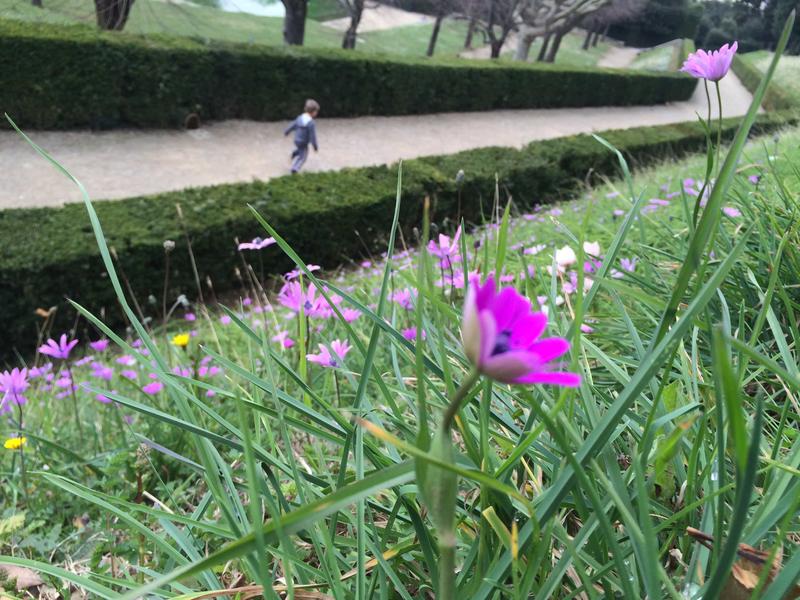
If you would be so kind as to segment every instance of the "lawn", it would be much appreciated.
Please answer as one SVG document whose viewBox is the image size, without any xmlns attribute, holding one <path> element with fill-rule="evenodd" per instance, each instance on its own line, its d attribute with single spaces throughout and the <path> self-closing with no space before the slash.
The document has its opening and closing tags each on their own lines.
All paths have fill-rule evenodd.
<svg viewBox="0 0 800 600">
<path fill-rule="evenodd" d="M 160 34 L 192 37 L 197 39 L 272 45 L 282 45 L 283 19 L 222 11 L 207 5 L 156 0 L 136 0 L 125 32 L 145 35 Z M 0 0 L 0 17 L 52 23 L 94 23 L 94 4 L 87 0 L 44 0 L 44 10 L 33 7 L 29 2 L 21 0 Z M 426 52 L 433 24 L 406 26 L 388 30 L 360 33 L 357 48 L 358 52 L 390 54 L 412 57 L 422 57 Z M 343 16 L 339 4 L 330 0 L 323 0 L 317 4 L 311 3 L 306 28 L 306 46 L 326 48 L 341 46 L 342 34 L 323 25 L 319 21 Z M 564 40 L 556 62 L 564 65 L 593 66 L 608 47 L 603 43 L 588 51 L 581 50 L 582 36 L 570 33 Z M 466 21 L 458 19 L 446 19 L 441 29 L 435 52 L 436 57 L 455 56 L 462 50 L 467 28 Z M 538 49 L 535 45 L 531 56 L 536 57 Z M 513 49 L 509 46 L 506 51 L 513 54 Z"/>
<path fill-rule="evenodd" d="M 632 63 L 631 68 L 652 71 L 667 71 L 671 69 L 671 65 L 674 49 L 672 45 L 662 45 L 640 52 Z"/>
<path fill-rule="evenodd" d="M 578 32 L 571 32 L 563 38 L 559 51 L 556 56 L 555 64 L 559 64 L 572 66 L 591 67 L 595 66 L 599 60 L 608 49 L 610 44 L 602 41 L 585 51 L 582 47 L 586 35 Z M 542 38 L 536 39 L 530 49 L 529 59 L 532 61 L 536 59 L 541 48 Z M 516 48 L 512 43 L 503 48 L 502 60 L 513 60 L 514 52 Z"/>
<path fill-rule="evenodd" d="M 779 85 L 800 102 L 800 56 L 783 56 L 778 65 L 774 78 L 774 83 Z M 766 71 L 773 54 L 767 51 L 758 51 L 741 55 L 741 58 L 757 68 L 762 73 Z"/>
<path fill-rule="evenodd" d="M 0 550 L 11 562 L 92 586 L 94 597 L 147 595 L 137 586 L 173 571 L 148 589 L 165 597 L 232 587 L 277 598 L 284 592 L 327 594 L 332 597 L 427 597 L 441 574 L 459 567 L 459 597 L 681 598 L 681 592 L 740 585 L 729 573 L 737 554 L 697 543 L 706 534 L 782 553 L 785 568 L 773 591 L 790 588 L 798 573 L 798 447 L 797 297 L 800 257 L 796 222 L 800 129 L 749 144 L 726 196 L 700 205 L 705 156 L 673 162 L 585 191 L 581 198 L 556 205 L 537 197 L 538 208 L 503 216 L 507 198 L 485 199 L 487 223 L 460 237 L 448 227 L 423 252 L 404 234 L 390 263 L 385 256 L 353 257 L 348 269 L 295 271 L 276 281 L 260 277 L 261 253 L 292 252 L 282 241 L 240 251 L 245 292 L 219 306 L 190 305 L 182 298 L 155 299 L 134 309 L 156 325 L 170 312 L 170 324 L 105 343 L 106 332 L 83 319 L 76 328 L 80 342 L 66 360 L 37 356 L 25 396 L 0 429 L 8 447 L 0 452 Z M 531 344 L 540 334 L 545 317 L 518 320 L 529 311 L 526 302 L 549 315 L 548 337 L 531 368 L 540 384 L 507 385 L 520 364 L 507 361 L 510 348 Z M 493 273 L 508 290 L 492 305 L 482 292 L 477 325 L 464 310 L 469 273 L 484 278 Z M 453 441 L 428 445 L 429 433 L 441 430 L 447 414 L 456 414 Z M 553 386 L 553 371 L 575 373 L 583 380 L 580 388 Z M 695 230 L 707 233 L 696 262 L 687 259 Z M 703 269 L 688 280 L 680 269 Z M 309 283 L 313 273 L 323 278 L 318 288 Z M 476 384 L 472 362 L 484 373 Z M 445 411 L 458 398 L 460 410 Z"/>
</svg>

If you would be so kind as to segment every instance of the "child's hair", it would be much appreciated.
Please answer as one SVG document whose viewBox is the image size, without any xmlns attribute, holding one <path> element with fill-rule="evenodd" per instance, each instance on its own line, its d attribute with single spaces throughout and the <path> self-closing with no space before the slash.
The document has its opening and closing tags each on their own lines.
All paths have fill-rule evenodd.
<svg viewBox="0 0 800 600">
<path fill-rule="evenodd" d="M 311 114 L 319 111 L 320 107 L 319 103 L 313 99 L 306 99 L 304 107 L 305 112 Z"/>
</svg>

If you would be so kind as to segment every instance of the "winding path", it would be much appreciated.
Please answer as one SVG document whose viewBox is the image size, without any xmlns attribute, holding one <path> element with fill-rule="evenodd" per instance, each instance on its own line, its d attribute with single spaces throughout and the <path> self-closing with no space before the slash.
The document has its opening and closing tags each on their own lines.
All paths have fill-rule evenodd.
<svg viewBox="0 0 800 600">
<path fill-rule="evenodd" d="M 197 130 L 115 130 L 103 132 L 77 131 L 29 131 L 30 136 L 84 184 L 93 199 L 115 199 L 198 186 L 266 179 L 287 173 L 292 143 L 281 135 L 285 124 L 244 121 L 225 121 L 207 125 Z M 306 169 L 316 171 L 382 164 L 426 155 L 450 153 L 487 146 L 522 146 L 532 141 L 599 130 L 661 124 L 692 120 L 707 110 L 702 84 L 690 101 L 665 105 L 563 109 L 517 110 L 393 117 L 367 117 L 351 119 L 324 119 L 324 109 L 318 124 L 320 152 L 310 156 Z M 73 185 L 36 154 L 16 133 L 5 130 L 0 131 L 0 208 L 53 206 L 81 200 Z M 743 115 L 747 110 L 752 96 L 731 72 L 721 83 L 725 116 Z"/>
</svg>

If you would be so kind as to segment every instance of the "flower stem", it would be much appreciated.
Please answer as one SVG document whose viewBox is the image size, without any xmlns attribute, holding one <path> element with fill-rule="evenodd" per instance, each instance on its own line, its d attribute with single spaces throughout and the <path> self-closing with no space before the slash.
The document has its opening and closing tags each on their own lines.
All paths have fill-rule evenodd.
<svg viewBox="0 0 800 600">
<path fill-rule="evenodd" d="M 721 94 L 720 90 L 719 81 L 716 81 L 715 83 L 718 102 L 718 124 L 716 156 L 717 174 L 718 174 L 721 168 L 720 161 L 721 136 L 722 134 L 722 105 Z"/>
<path fill-rule="evenodd" d="M 479 378 L 480 374 L 477 368 L 473 367 L 466 378 L 462 382 L 460 386 L 455 392 L 451 398 L 444 415 L 442 426 L 443 430 L 449 431 L 452 426 L 452 423 L 463 401 Z"/>
<path fill-rule="evenodd" d="M 440 553 L 439 557 L 439 584 L 437 600 L 455 600 L 455 537 L 440 533 L 440 537 L 443 538 L 447 537 L 451 539 L 439 539 L 439 546 Z"/>
<path fill-rule="evenodd" d="M 69 361 L 65 361 L 65 365 L 69 378 L 69 382 L 74 411 L 75 419 L 81 440 L 83 437 L 82 426 L 79 414 L 79 407 L 75 389 L 75 382 Z"/>
<path fill-rule="evenodd" d="M 19 451 L 20 455 L 21 481 L 23 493 L 23 497 L 27 497 L 27 485 L 26 466 L 24 452 L 24 444 L 20 443 Z M 14 393 L 14 400 L 18 407 L 19 419 L 18 425 L 19 429 L 18 437 L 22 440 L 24 431 L 23 418 L 23 408 L 15 391 Z"/>
</svg>

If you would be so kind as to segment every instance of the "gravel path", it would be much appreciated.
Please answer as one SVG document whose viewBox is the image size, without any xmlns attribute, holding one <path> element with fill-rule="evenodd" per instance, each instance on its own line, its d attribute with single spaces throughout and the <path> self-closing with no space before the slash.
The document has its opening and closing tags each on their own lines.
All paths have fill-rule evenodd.
<svg viewBox="0 0 800 600">
<path fill-rule="evenodd" d="M 598 67 L 617 68 L 624 68 L 631 65 L 640 51 L 640 49 L 621 46 L 611 46 L 599 60 L 597 64 Z"/>
<path fill-rule="evenodd" d="M 104 132 L 76 131 L 72 132 L 32 131 L 28 134 L 84 184 L 93 199 L 114 199 L 205 185 L 266 179 L 287 173 L 292 143 L 281 134 L 285 124 L 242 121 L 223 121 L 192 131 L 166 130 L 115 130 Z M 310 156 L 306 169 L 317 171 L 388 163 L 420 156 L 450 153 L 487 146 L 522 146 L 532 141 L 579 133 L 694 120 L 697 113 L 706 114 L 706 99 L 700 84 L 691 101 L 655 106 L 612 107 L 569 109 L 516 110 L 395 117 L 368 117 L 352 119 L 324 119 L 317 121 L 321 152 Z M 3 129 L 0 133 L 0 208 L 50 206 L 81 200 L 74 186 L 42 159 L 15 133 Z M 725 116 L 743 115 L 752 97 L 731 72 L 721 83 Z"/>
<path fill-rule="evenodd" d="M 382 4 L 365 6 L 358 29 L 359 33 L 388 30 L 393 28 L 414 25 L 422 25 L 434 22 L 434 18 L 428 15 L 403 10 Z M 335 30 L 343 32 L 347 30 L 352 20 L 348 17 L 323 22 L 322 24 Z"/>
</svg>

